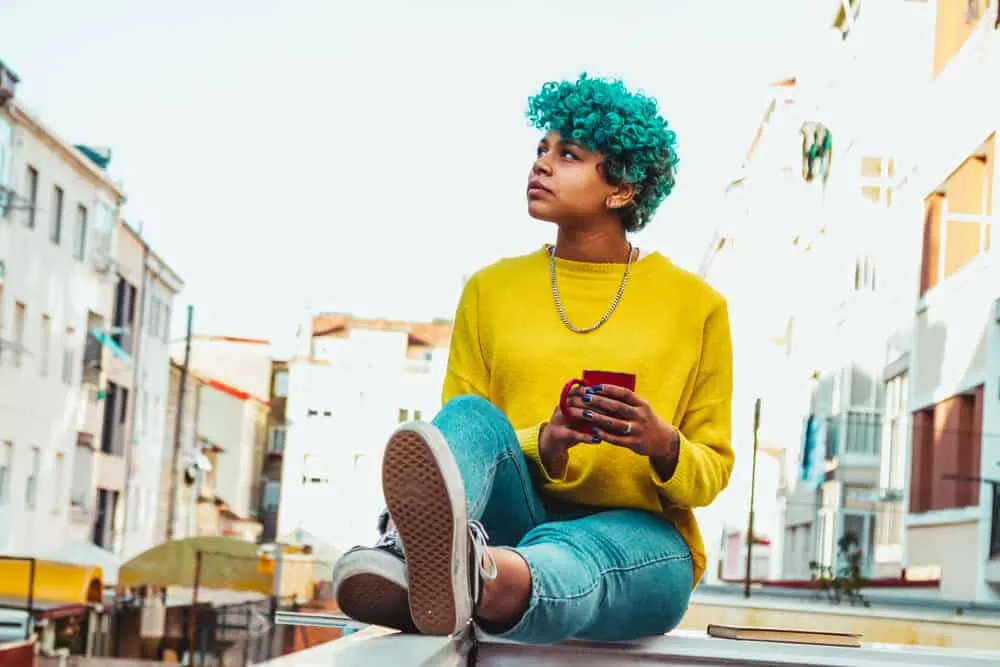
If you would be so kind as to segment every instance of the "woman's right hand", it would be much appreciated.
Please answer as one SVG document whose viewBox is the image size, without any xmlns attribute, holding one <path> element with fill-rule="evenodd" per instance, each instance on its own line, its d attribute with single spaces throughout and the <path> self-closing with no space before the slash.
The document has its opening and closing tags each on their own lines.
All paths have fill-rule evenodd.
<svg viewBox="0 0 1000 667">
<path fill-rule="evenodd" d="M 557 479 L 564 475 L 567 462 L 569 449 L 581 443 L 589 443 L 593 441 L 594 436 L 588 432 L 581 431 L 576 428 L 589 429 L 587 425 L 578 421 L 571 423 L 562 412 L 561 407 L 557 405 L 550 419 L 543 427 L 539 437 L 539 451 L 544 465 L 550 476 Z M 571 410 L 582 411 L 582 405 L 581 398 L 583 389 L 579 386 L 575 386 L 569 393 L 569 402 Z"/>
</svg>

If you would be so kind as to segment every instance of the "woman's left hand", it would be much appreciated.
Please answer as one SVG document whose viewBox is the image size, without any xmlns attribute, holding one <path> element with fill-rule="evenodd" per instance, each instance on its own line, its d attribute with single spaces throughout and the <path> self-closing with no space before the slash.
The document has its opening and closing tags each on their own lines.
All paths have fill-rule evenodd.
<svg viewBox="0 0 1000 667">
<path fill-rule="evenodd" d="M 643 456 L 672 458 L 676 457 L 679 443 L 679 433 L 674 427 L 657 416 L 647 401 L 628 389 L 612 385 L 601 385 L 585 390 L 582 396 L 573 397 L 570 402 L 572 412 L 577 413 L 589 424 L 591 432 L 605 442 L 630 449 Z"/>
</svg>

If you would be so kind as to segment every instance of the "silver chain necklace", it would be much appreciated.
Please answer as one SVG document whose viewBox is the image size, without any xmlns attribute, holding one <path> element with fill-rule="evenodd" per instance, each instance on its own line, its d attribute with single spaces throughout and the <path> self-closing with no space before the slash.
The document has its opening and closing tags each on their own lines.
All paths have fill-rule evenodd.
<svg viewBox="0 0 1000 667">
<path fill-rule="evenodd" d="M 572 332 L 580 334 L 586 334 L 597 330 L 607 322 L 615 311 L 620 301 L 628 281 L 633 256 L 635 251 L 631 243 L 629 243 L 629 253 L 623 277 L 616 293 L 608 309 L 602 317 L 590 327 L 584 328 L 575 327 L 569 320 L 561 303 L 557 282 L 555 264 L 555 256 L 556 250 L 555 246 L 550 246 L 549 252 L 550 260 L 550 279 L 553 298 L 557 312 L 563 324 Z"/>
</svg>

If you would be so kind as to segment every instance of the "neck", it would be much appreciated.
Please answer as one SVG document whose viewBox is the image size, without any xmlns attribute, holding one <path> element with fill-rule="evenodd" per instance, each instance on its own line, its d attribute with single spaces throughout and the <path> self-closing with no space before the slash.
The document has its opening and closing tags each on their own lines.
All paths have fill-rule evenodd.
<svg viewBox="0 0 1000 667">
<path fill-rule="evenodd" d="M 627 261 L 631 248 L 624 230 L 616 220 L 613 226 L 606 226 L 583 228 L 568 228 L 560 225 L 557 237 L 555 255 L 560 258 L 574 261 L 598 263 L 623 263 Z"/>
</svg>

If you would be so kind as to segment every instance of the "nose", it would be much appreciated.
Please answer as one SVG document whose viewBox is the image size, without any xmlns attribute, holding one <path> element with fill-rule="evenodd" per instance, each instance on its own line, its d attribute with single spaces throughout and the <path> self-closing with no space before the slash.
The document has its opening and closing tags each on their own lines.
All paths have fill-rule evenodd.
<svg viewBox="0 0 1000 667">
<path fill-rule="evenodd" d="M 542 174 L 547 175 L 551 175 L 551 167 L 547 160 L 549 153 L 545 153 L 535 159 L 532 168 L 532 173 L 538 175 Z"/>
</svg>

